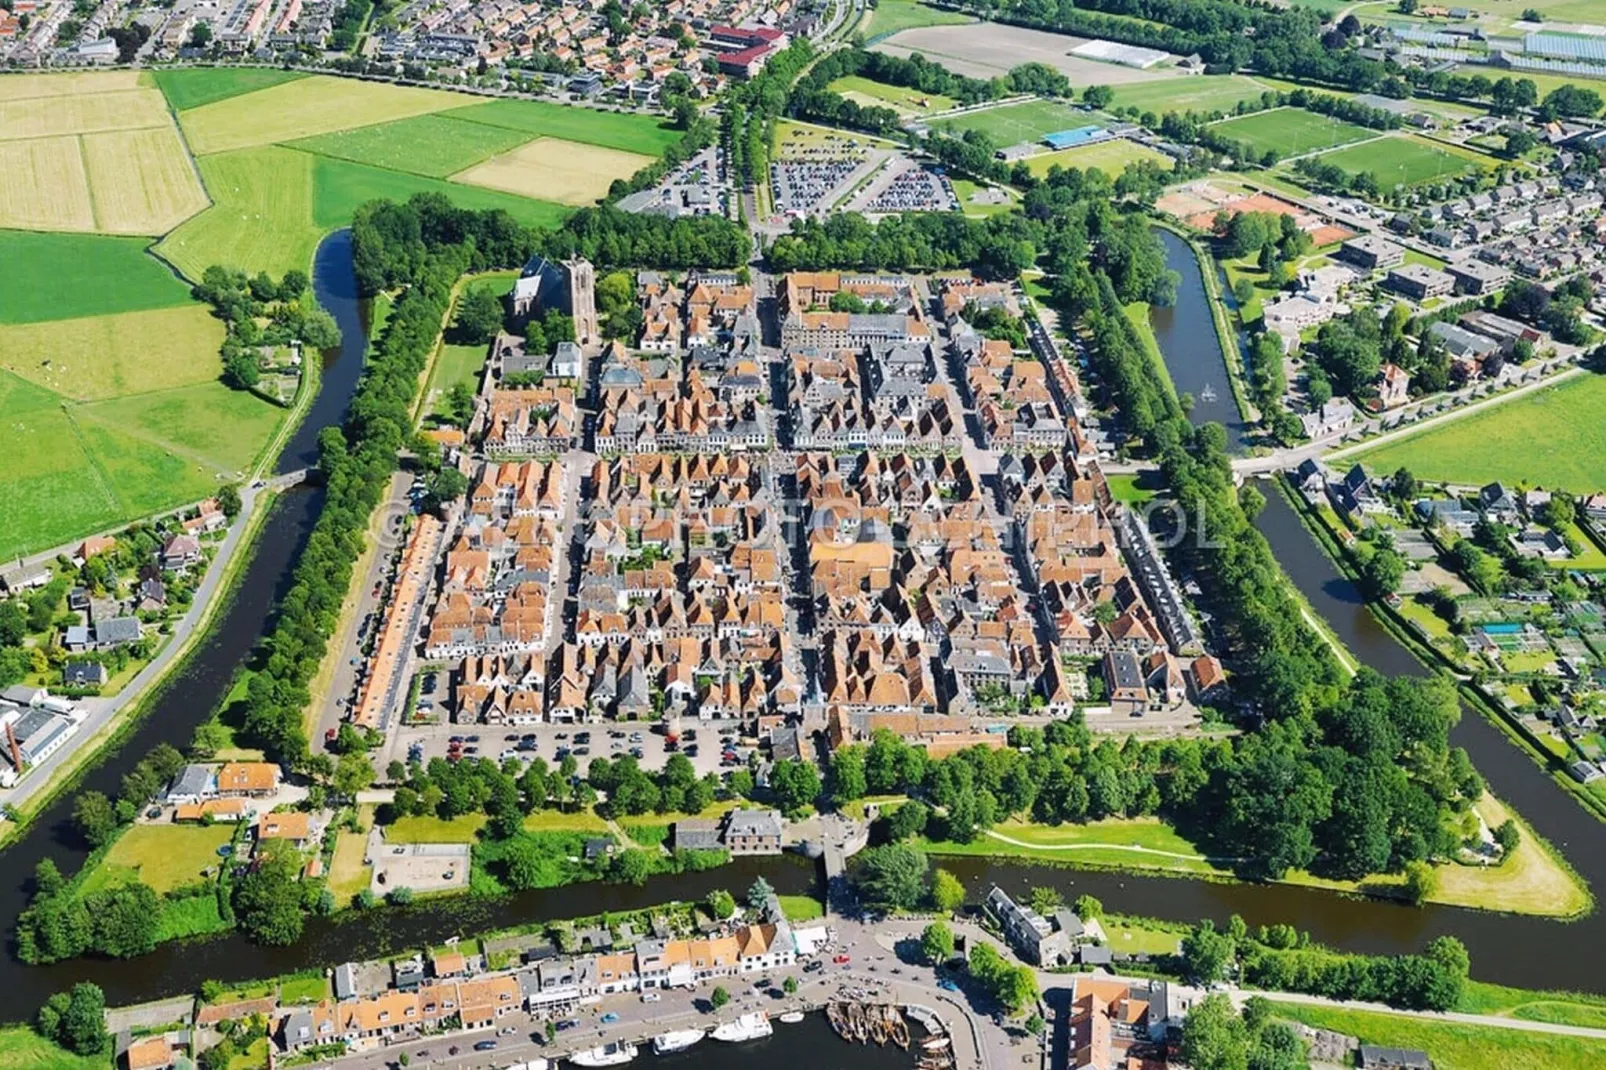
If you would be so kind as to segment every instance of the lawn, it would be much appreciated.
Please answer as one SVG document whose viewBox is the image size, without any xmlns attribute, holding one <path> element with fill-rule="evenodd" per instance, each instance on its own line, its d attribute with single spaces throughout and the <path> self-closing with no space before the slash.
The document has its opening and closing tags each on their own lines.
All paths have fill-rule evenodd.
<svg viewBox="0 0 1606 1070">
<path fill-rule="evenodd" d="M 1242 100 L 1258 101 L 1267 89 L 1251 78 L 1239 75 L 1208 75 L 1126 84 L 1112 87 L 1114 94 L 1113 106 L 1119 108 L 1132 107 L 1162 115 L 1168 112 L 1230 112 Z"/>
<path fill-rule="evenodd" d="M 1272 150 L 1285 157 L 1303 154 L 1322 149 L 1328 149 L 1377 136 L 1378 131 L 1294 107 L 1283 107 L 1246 116 L 1226 119 L 1211 125 L 1211 130 L 1223 136 L 1245 143 L 1257 154 Z"/>
<path fill-rule="evenodd" d="M 409 815 L 402 817 L 384 829 L 386 842 L 394 844 L 423 843 L 473 843 L 487 819 L 483 813 L 469 813 L 450 819 L 442 819 L 437 817 Z"/>
<path fill-rule="evenodd" d="M 1494 797 L 1486 794 L 1476 806 L 1490 828 L 1496 828 L 1513 815 L 1518 818 L 1522 834 L 1517 850 L 1499 866 L 1485 868 L 1452 864 L 1438 867 L 1439 885 L 1434 898 L 1444 901 L 1477 905 L 1498 904 L 1498 909 L 1520 913 L 1570 916 L 1585 912 L 1591 905 L 1589 895 L 1573 876 L 1559 866 L 1531 829 Z"/>
<path fill-rule="evenodd" d="M 110 1063 L 109 1055 L 79 1056 L 67 1051 L 40 1037 L 32 1028 L 20 1025 L 0 1028 L 0 1070 L 105 1070 Z M 0 79 L 2 83 L 11 79 Z"/>
<path fill-rule="evenodd" d="M 783 895 L 778 897 L 784 914 L 788 920 L 794 923 L 810 921 L 823 918 L 825 914 L 823 903 L 815 897 L 806 895 Z"/>
<path fill-rule="evenodd" d="M 976 20 L 968 16 L 926 5 L 918 0 L 882 0 L 870 11 L 858 29 L 858 33 L 865 37 L 868 45 L 906 29 L 928 26 L 965 24 Z"/>
<path fill-rule="evenodd" d="M 248 391 L 235 390 L 213 381 L 198 385 L 106 401 L 82 407 L 74 414 L 135 434 L 198 460 L 207 461 L 224 473 L 233 473 L 236 478 L 247 474 L 285 416 L 286 410 Z"/>
<path fill-rule="evenodd" d="M 287 146 L 312 153 L 430 177 L 443 178 L 526 142 L 529 136 L 519 131 L 430 114 L 292 141 Z"/>
<path fill-rule="evenodd" d="M 265 271 L 276 277 L 292 269 L 310 271 L 313 254 L 322 232 L 312 221 L 312 155 L 271 146 L 207 156 L 199 160 L 203 178 L 214 205 L 174 230 L 156 246 L 156 251 L 192 279 L 199 279 L 206 268 L 215 264 Z M 206 107 L 226 107 L 245 96 Z M 310 78 L 280 87 L 287 89 L 308 82 Z"/>
<path fill-rule="evenodd" d="M 533 812 L 524 819 L 523 827 L 529 832 L 571 832 L 604 833 L 608 832 L 608 823 L 601 817 L 589 810 L 566 812 L 560 810 L 549 809 Z M 669 815 L 653 815 L 660 820 L 673 820 Z"/>
<path fill-rule="evenodd" d="M 549 200 L 538 200 L 493 190 L 324 157 L 313 157 L 313 220 L 318 227 L 327 230 L 347 225 L 359 205 L 380 198 L 402 201 L 417 193 L 440 193 L 460 207 L 479 210 L 501 208 L 526 225 L 555 227 L 571 214 L 573 209 Z"/>
<path fill-rule="evenodd" d="M 203 871 L 219 864 L 218 848 L 231 841 L 234 830 L 233 824 L 220 823 L 212 826 L 188 825 L 133 825 L 117 839 L 85 880 L 82 888 L 86 893 L 122 883 L 125 878 L 135 877 L 161 894 L 203 879 Z"/>
<path fill-rule="evenodd" d="M 933 121 L 931 127 L 953 136 L 959 136 L 970 130 L 979 130 L 989 135 L 997 146 L 1008 146 L 1018 143 L 1039 141 L 1048 134 L 1094 125 L 1087 114 L 1059 101 L 1035 100 L 1027 102 L 982 110 Z"/>
<path fill-rule="evenodd" d="M 1513 484 L 1540 485 L 1586 495 L 1606 488 L 1606 377 L 1586 375 L 1483 409 L 1359 454 L 1356 458 L 1373 471 L 1392 471 L 1405 464 L 1420 479 L 1475 485 L 1497 480 Z"/>
<path fill-rule="evenodd" d="M 923 92 L 917 89 L 890 85 L 852 74 L 833 81 L 827 88 L 863 106 L 880 106 L 889 107 L 903 115 L 918 115 L 951 109 L 958 103 L 955 99 L 941 94 Z"/>
<path fill-rule="evenodd" d="M 1363 1043 L 1424 1050 L 1438 1070 L 1507 1070 L 1514 1067 L 1577 1068 L 1606 1065 L 1606 1040 L 1547 1035 L 1495 1027 L 1465 1025 L 1405 1015 L 1276 1002 L 1277 1016 L 1359 1037 Z"/>
<path fill-rule="evenodd" d="M 364 805 L 359 808 L 359 817 L 362 827 L 362 832 L 339 831 L 327 878 L 327 886 L 341 907 L 347 906 L 358 893 L 370 886 L 371 868 L 364 864 L 367 836 L 373 820 L 373 805 Z"/>
<path fill-rule="evenodd" d="M 155 71 L 156 84 L 175 111 L 183 111 L 305 77 L 301 72 L 257 68 L 194 68 Z"/>
<path fill-rule="evenodd" d="M 31 323 L 192 304 L 189 288 L 156 259 L 144 253 L 145 242 L 137 239 L 75 234 L 45 234 L 0 229 L 0 262 L 6 265 L 5 285 L 0 287 L 0 323 Z"/>
<path fill-rule="evenodd" d="M 1112 496 L 1116 501 L 1140 508 L 1153 500 L 1161 488 L 1157 473 L 1145 473 L 1113 474 L 1107 476 L 1107 482 Z"/>
<path fill-rule="evenodd" d="M 381 123 L 462 106 L 468 98 L 455 93 L 326 76 L 310 76 L 205 104 L 180 113 L 180 122 L 193 151 L 199 155 L 253 147 Z"/>
<path fill-rule="evenodd" d="M 215 381 L 222 371 L 219 350 L 225 334 L 222 324 L 206 306 L 194 302 L 178 307 L 19 325 L 0 325 L 0 367 L 62 395 L 81 400 L 96 400 Z"/>
<path fill-rule="evenodd" d="M 928 843 L 933 854 L 945 854 L 1013 857 L 1080 865 L 1163 870 L 1181 874 L 1218 876 L 1228 872 L 1202 856 L 1190 842 L 1156 819 L 1117 819 L 1081 824 L 1048 825 L 1013 822 L 1001 824 L 968 844 L 934 841 Z"/>
<path fill-rule="evenodd" d="M 648 116 L 610 112 L 538 101 L 496 100 L 453 109 L 449 117 L 523 132 L 531 136 L 550 137 L 657 157 L 682 136 L 668 122 Z"/>
<path fill-rule="evenodd" d="M 466 345 L 442 343 L 435 356 L 424 398 L 425 412 L 435 411 L 433 407 L 454 385 L 462 385 L 477 391 L 490 346 L 483 344 Z M 459 301 L 467 291 L 488 290 L 498 296 L 508 293 L 516 276 L 514 272 L 498 272 L 471 280 L 463 286 L 458 296 Z"/>
<path fill-rule="evenodd" d="M 1055 166 L 1067 169 L 1081 169 L 1098 168 L 1113 177 L 1119 175 L 1130 164 L 1141 161 L 1148 161 L 1168 170 L 1172 165 L 1171 159 L 1157 151 L 1122 138 L 1040 154 L 1027 159 L 1028 170 L 1035 176 L 1043 177 Z"/>
<path fill-rule="evenodd" d="M 962 211 L 969 217 L 984 218 L 1017 210 L 1021 203 L 1020 195 L 1011 188 L 1000 186 L 989 187 L 966 179 L 952 179 L 952 185 L 961 205 Z M 987 189 L 1001 191 L 1004 195 L 1004 200 L 997 203 L 988 202 L 978 203 L 972 199 L 980 192 Z"/>
<path fill-rule="evenodd" d="M 1115 951 L 1131 954 L 1142 953 L 1153 955 L 1176 954 L 1180 940 L 1179 933 L 1146 924 L 1143 919 L 1130 919 L 1115 915 L 1104 917 L 1100 922 L 1107 938 L 1106 945 Z"/>
<path fill-rule="evenodd" d="M 330 986 L 327 978 L 321 974 L 288 978 L 280 984 L 279 997 L 281 1005 L 291 1005 L 299 1003 L 316 1003 L 328 998 Z"/>
<path fill-rule="evenodd" d="M 1320 159 L 1353 174 L 1372 172 L 1383 192 L 1388 192 L 1400 186 L 1411 186 L 1459 175 L 1478 168 L 1491 168 L 1496 165 L 1494 159 L 1469 152 L 1455 152 L 1444 146 L 1406 136 L 1390 136 L 1322 155 Z"/>
</svg>

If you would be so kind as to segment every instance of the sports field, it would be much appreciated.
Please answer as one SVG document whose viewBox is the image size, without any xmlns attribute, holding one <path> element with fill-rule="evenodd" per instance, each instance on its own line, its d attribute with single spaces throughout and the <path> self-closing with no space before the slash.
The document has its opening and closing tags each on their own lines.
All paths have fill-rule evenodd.
<svg viewBox="0 0 1606 1070">
<path fill-rule="evenodd" d="M 81 234 L 46 234 L 0 229 L 0 263 L 6 266 L 4 285 L 0 287 L 0 323 L 29 323 L 191 304 L 188 287 L 157 260 L 144 252 L 144 240 Z"/>
<path fill-rule="evenodd" d="M 856 75 L 840 78 L 829 84 L 829 89 L 863 106 L 876 106 L 889 107 L 903 115 L 919 115 L 953 108 L 959 102 L 948 96 L 878 82 Z"/>
<path fill-rule="evenodd" d="M 94 400 L 212 381 L 222 373 L 218 350 L 224 338 L 223 324 L 204 306 L 194 302 L 179 307 L 18 325 L 0 325 L 0 368 L 74 400 Z"/>
<path fill-rule="evenodd" d="M 1477 485 L 1497 480 L 1586 494 L 1606 490 L 1606 377 L 1587 375 L 1498 404 L 1362 453 L 1355 457 L 1373 472 L 1394 471 L 1403 464 L 1421 479 Z"/>
<path fill-rule="evenodd" d="M 879 39 L 907 29 L 926 26 L 966 24 L 975 20 L 966 15 L 929 6 L 916 0 L 882 0 L 867 12 L 857 31 L 867 39 Z"/>
<path fill-rule="evenodd" d="M 1025 161 L 1031 174 L 1042 177 L 1053 167 L 1086 169 L 1097 168 L 1114 178 L 1131 163 L 1147 160 L 1167 169 L 1173 166 L 1170 158 L 1161 153 L 1123 138 L 1046 153 L 1031 157 Z"/>
<path fill-rule="evenodd" d="M 1134 107 L 1161 115 L 1170 112 L 1229 112 L 1242 100 L 1258 101 L 1267 89 L 1251 78 L 1239 75 L 1206 75 L 1114 86 L 1114 107 Z"/>
<path fill-rule="evenodd" d="M 1354 174 L 1371 172 L 1382 190 L 1388 192 L 1400 186 L 1411 186 L 1460 175 L 1479 168 L 1492 169 L 1497 163 L 1491 158 L 1467 151 L 1457 152 L 1443 146 L 1407 136 L 1394 136 L 1324 154 L 1319 158 Z"/>
<path fill-rule="evenodd" d="M 154 72 L 154 81 L 175 111 L 182 111 L 305 77 L 301 72 L 261 68 L 181 68 Z"/>
<path fill-rule="evenodd" d="M 1087 114 L 1060 102 L 1044 100 L 1035 101 L 967 113 L 963 115 L 934 120 L 931 126 L 956 137 L 970 130 L 979 130 L 989 135 L 999 147 L 1025 142 L 1038 141 L 1048 134 L 1093 125 Z"/>
<path fill-rule="evenodd" d="M 1248 144 L 1256 154 L 1271 150 L 1284 157 L 1300 155 L 1322 149 L 1327 149 L 1378 136 L 1377 131 L 1298 108 L 1283 107 L 1269 111 L 1223 120 L 1211 125 L 1212 130 L 1224 136 Z"/>
<path fill-rule="evenodd" d="M 445 177 L 468 168 L 492 156 L 513 149 L 528 140 L 528 135 L 519 131 L 432 114 L 289 142 L 287 146 L 325 156 L 426 176 Z"/>
<path fill-rule="evenodd" d="M 379 123 L 460 106 L 465 97 L 453 93 L 323 76 L 311 76 L 213 102 L 181 113 L 179 121 L 194 153 L 207 154 L 292 140 Z"/>
<path fill-rule="evenodd" d="M 539 198 L 577 206 L 591 203 L 603 197 L 614 180 L 627 177 L 651 162 L 652 157 L 596 146 L 541 138 L 453 176 L 454 181 L 533 198 Z"/>
</svg>

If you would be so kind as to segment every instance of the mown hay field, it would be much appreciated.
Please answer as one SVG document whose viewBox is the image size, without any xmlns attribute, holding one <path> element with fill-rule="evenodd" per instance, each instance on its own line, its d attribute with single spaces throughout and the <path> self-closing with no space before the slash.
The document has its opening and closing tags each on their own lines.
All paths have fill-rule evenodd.
<svg viewBox="0 0 1606 1070">
<path fill-rule="evenodd" d="M 170 120 L 165 101 L 160 92 L 154 89 L 139 88 L 112 92 L 16 99 L 0 99 L 0 141 L 112 130 L 124 130 L 168 125 Z"/>
<path fill-rule="evenodd" d="M 166 127 L 88 134 L 82 138 L 82 153 L 87 164 L 89 188 L 95 211 L 97 231 L 119 234 L 161 235 L 208 206 L 208 200 L 189 156 L 175 129 Z"/>
<path fill-rule="evenodd" d="M 180 123 L 194 153 L 201 155 L 265 145 L 375 124 L 461 106 L 466 97 L 445 91 L 396 86 L 325 76 L 310 76 L 209 103 L 180 113 Z"/>
<path fill-rule="evenodd" d="M 175 111 L 182 111 L 305 77 L 304 73 L 264 68 L 179 68 L 154 72 L 154 81 Z"/>
<path fill-rule="evenodd" d="M 626 178 L 650 162 L 652 157 L 591 145 L 583 145 L 541 137 L 513 151 L 496 157 L 454 176 L 454 181 L 480 186 L 518 195 L 572 205 L 589 204 L 604 196 L 614 179 Z"/>
<path fill-rule="evenodd" d="M 314 224 L 312 214 L 312 156 L 273 145 L 201 157 L 198 162 L 213 205 L 170 233 L 156 247 L 156 252 L 192 279 L 199 279 L 208 266 L 221 264 L 278 276 L 291 269 L 308 270 L 322 231 Z"/>
<path fill-rule="evenodd" d="M 90 196 L 82 151 L 77 137 L 65 136 L 0 143 L 0 227 L 40 230 L 91 231 L 95 225 L 94 208 Z"/>
<path fill-rule="evenodd" d="M 148 83 L 141 72 L 130 70 L 113 71 L 78 71 L 57 73 L 19 74 L 8 73 L 0 77 L 0 101 L 56 96 L 67 96 L 132 90 L 144 87 Z"/>
</svg>

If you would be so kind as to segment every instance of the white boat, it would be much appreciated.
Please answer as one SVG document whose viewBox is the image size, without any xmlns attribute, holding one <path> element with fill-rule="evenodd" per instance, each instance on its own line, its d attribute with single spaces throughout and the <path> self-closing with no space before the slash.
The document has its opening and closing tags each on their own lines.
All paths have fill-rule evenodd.
<svg viewBox="0 0 1606 1070">
<path fill-rule="evenodd" d="M 779 1016 L 780 1021 L 787 1024 L 794 1024 L 801 1023 L 805 1017 L 804 1013 L 800 1011 L 790 1011 Z"/>
<path fill-rule="evenodd" d="M 752 1012 L 741 1016 L 734 1021 L 719 1025 L 712 1032 L 712 1037 L 717 1040 L 731 1042 L 746 1041 L 771 1036 L 774 1029 L 764 1012 Z"/>
<path fill-rule="evenodd" d="M 706 1033 L 703 1029 L 672 1030 L 654 1037 L 652 1042 L 654 1053 L 661 1055 L 685 1050 L 705 1038 Z"/>
<path fill-rule="evenodd" d="M 610 1042 L 591 1049 L 575 1053 L 569 1059 L 573 1065 L 586 1068 L 608 1067 L 622 1065 L 633 1060 L 639 1052 L 636 1046 L 627 1042 Z"/>
<path fill-rule="evenodd" d="M 554 1065 L 544 1058 L 536 1057 L 526 1061 L 512 1064 L 504 1070 L 548 1070 Z"/>
</svg>

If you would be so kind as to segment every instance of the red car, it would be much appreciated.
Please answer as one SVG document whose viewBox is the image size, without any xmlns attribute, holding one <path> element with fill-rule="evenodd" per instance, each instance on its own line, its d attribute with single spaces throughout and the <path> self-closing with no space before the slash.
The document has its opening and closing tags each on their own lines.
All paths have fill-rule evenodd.
<svg viewBox="0 0 1606 1070">
<path fill-rule="evenodd" d="M 840 954 L 835 956 L 832 961 L 836 964 L 847 964 L 850 960 L 850 956 L 846 954 Z"/>
</svg>

